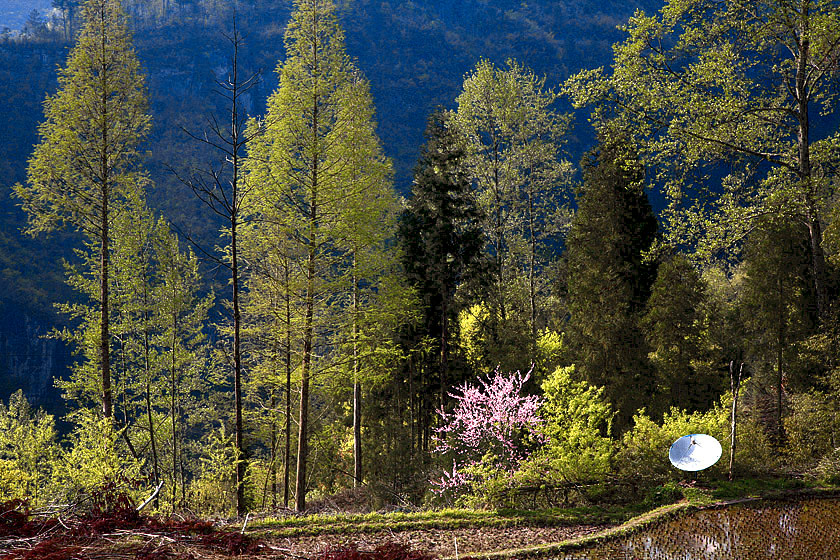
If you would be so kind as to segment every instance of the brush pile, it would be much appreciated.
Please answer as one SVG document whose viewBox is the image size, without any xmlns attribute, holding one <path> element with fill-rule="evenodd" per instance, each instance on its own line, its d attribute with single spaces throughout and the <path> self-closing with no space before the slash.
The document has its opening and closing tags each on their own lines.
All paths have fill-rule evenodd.
<svg viewBox="0 0 840 560">
<path fill-rule="evenodd" d="M 129 497 L 113 485 L 101 489 L 71 505 L 34 511 L 22 500 L 12 500 L 0 504 L 0 558 L 7 560 L 90 560 L 98 559 L 173 560 L 184 557 L 178 552 L 186 547 L 192 550 L 202 549 L 215 555 L 260 555 L 268 549 L 261 541 L 236 532 L 219 529 L 211 522 L 194 519 L 162 519 L 141 515 Z"/>
</svg>

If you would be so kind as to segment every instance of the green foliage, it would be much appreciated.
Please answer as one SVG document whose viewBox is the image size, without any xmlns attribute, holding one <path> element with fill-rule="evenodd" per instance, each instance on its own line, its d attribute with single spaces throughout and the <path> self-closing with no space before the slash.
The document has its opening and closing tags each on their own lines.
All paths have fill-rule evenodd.
<svg viewBox="0 0 840 560">
<path fill-rule="evenodd" d="M 138 147 L 148 132 L 151 120 L 146 113 L 145 87 L 119 0 L 88 0 L 83 7 L 84 25 L 64 67 L 59 72 L 59 91 L 45 102 L 45 120 L 39 127 L 40 140 L 29 162 L 27 186 L 18 185 L 15 190 L 29 216 L 29 233 L 48 231 L 66 225 L 95 235 L 107 227 L 98 216 L 101 209 L 95 201 L 117 200 L 142 184 L 142 175 L 137 172 Z"/>
<path fill-rule="evenodd" d="M 423 309 L 423 321 L 412 329 L 415 349 L 425 340 L 433 340 L 434 347 L 424 353 L 423 368 L 431 370 L 416 381 L 428 387 L 436 382 L 442 387 L 454 384 L 449 369 L 453 352 L 457 317 L 466 303 L 456 296 L 458 290 L 477 276 L 481 265 L 482 235 L 478 222 L 479 214 L 470 189 L 470 179 L 464 167 L 467 156 L 466 140 L 459 130 L 453 114 L 439 111 L 430 115 L 425 132 L 426 142 L 415 169 L 411 195 L 400 217 L 398 235 L 401 262 L 406 280 L 414 289 Z M 431 410 L 423 414 L 423 424 L 431 423 Z M 424 386 L 420 391 L 433 390 Z"/>
<path fill-rule="evenodd" d="M 118 0 L 87 0 L 83 7 L 83 26 L 66 64 L 59 72 L 59 91 L 45 101 L 45 119 L 39 127 L 40 139 L 29 161 L 26 185 L 16 185 L 14 190 L 30 220 L 26 232 L 33 234 L 67 227 L 84 233 L 89 249 L 98 243 L 99 316 L 98 364 L 102 410 L 106 417 L 113 417 L 113 391 L 111 387 L 109 293 L 110 228 L 122 202 L 133 197 L 141 197 L 147 180 L 139 166 L 139 146 L 146 136 L 150 127 L 144 82 L 139 70 L 139 62 L 133 51 L 125 15 Z M 96 340 L 89 334 L 86 342 L 91 343 Z"/>
<path fill-rule="evenodd" d="M 458 108 L 453 117 L 458 132 L 464 136 L 466 149 L 465 168 L 473 184 L 475 201 L 483 234 L 488 272 L 487 286 L 475 286 L 489 311 L 487 328 L 494 345 L 501 344 L 520 348 L 519 355 L 505 356 L 502 367 L 509 370 L 525 369 L 529 366 L 538 332 L 547 322 L 547 304 L 550 293 L 546 275 L 541 274 L 554 260 L 554 244 L 567 224 L 570 164 L 562 158 L 561 149 L 570 119 L 556 111 L 557 94 L 545 86 L 545 81 L 515 61 L 509 60 L 506 68 L 498 68 L 488 60 L 482 60 L 464 80 L 463 91 L 457 98 Z"/>
<path fill-rule="evenodd" d="M 614 46 L 614 68 L 609 76 L 602 69 L 582 72 L 569 81 L 568 88 L 579 105 L 596 104 L 596 122 L 618 118 L 638 141 L 644 159 L 656 172 L 656 181 L 671 202 L 663 215 L 671 245 L 698 247 L 698 258 L 709 260 L 739 253 L 740 243 L 762 218 L 770 215 L 782 221 L 805 223 L 809 230 L 812 277 L 820 317 L 828 313 L 827 282 L 822 235 L 823 212 L 835 189 L 828 171 L 837 155 L 838 136 L 832 115 L 836 110 L 837 67 L 834 63 L 836 46 L 840 36 L 840 14 L 833 0 L 810 0 L 798 2 L 757 1 L 746 18 L 742 0 L 727 0 L 710 4 L 700 0 L 671 0 L 655 16 L 639 12 L 625 26 L 626 40 Z M 727 173 L 718 184 L 710 175 L 725 168 Z M 814 133 L 825 123 L 825 134 Z"/>
<path fill-rule="evenodd" d="M 795 468 L 806 469 L 812 467 L 825 456 L 821 469 L 826 472 L 822 476 L 830 476 L 831 466 L 835 461 L 832 457 L 837 446 L 836 437 L 838 427 L 837 410 L 827 395 L 818 391 L 810 391 L 793 395 L 790 404 L 790 414 L 783 419 L 786 438 L 784 450 L 790 465 Z"/>
<path fill-rule="evenodd" d="M 94 412 L 83 409 L 72 414 L 69 418 L 74 424 L 73 430 L 68 438 L 69 448 L 58 457 L 55 467 L 54 483 L 63 499 L 72 501 L 75 497 L 98 489 L 110 483 L 126 485 L 126 494 L 136 498 L 146 492 L 146 488 L 140 489 L 132 488 L 133 483 L 141 478 L 142 460 L 131 457 L 124 436 L 125 429 L 116 429 L 111 419 L 101 417 Z"/>
<path fill-rule="evenodd" d="M 652 243 L 657 230 L 657 223 L 643 189 L 644 169 L 635 158 L 631 148 L 622 137 L 604 138 L 603 144 L 584 161 L 584 182 L 578 194 L 578 207 L 567 242 L 567 277 L 569 320 L 569 344 L 568 361 L 575 363 L 575 375 L 592 385 L 604 387 L 608 398 L 618 412 L 614 427 L 620 430 L 627 426 L 634 411 L 653 395 L 654 387 L 643 334 L 639 324 L 654 278 L 655 267 L 644 258 Z"/>
<path fill-rule="evenodd" d="M 806 390 L 813 386 L 815 372 L 803 360 L 802 342 L 815 331 L 817 316 L 810 262 L 810 251 L 807 228 L 799 224 L 766 220 L 760 222 L 747 241 L 741 304 L 746 330 L 746 344 L 755 390 L 766 396 L 759 406 L 764 430 L 779 443 L 784 437 L 784 410 L 785 392 L 793 389 Z"/>
<path fill-rule="evenodd" d="M 651 352 L 649 356 L 652 364 L 656 370 L 656 384 L 659 395 L 658 402 L 649 408 L 663 411 L 673 406 L 693 410 L 704 410 L 718 397 L 723 388 L 718 379 L 703 365 L 707 357 L 702 338 L 703 321 L 702 308 L 705 297 L 705 288 L 703 280 L 693 265 L 684 256 L 676 255 L 659 265 L 645 314 L 641 322 Z"/>
<path fill-rule="evenodd" d="M 60 451 L 56 443 L 56 434 L 53 417 L 40 410 L 33 410 L 22 392 L 18 390 L 10 396 L 7 407 L 0 401 L 0 501 L 15 499 L 26 499 L 34 506 L 42 505 L 52 499 L 53 470 Z"/>
<path fill-rule="evenodd" d="M 685 475 L 673 467 L 668 458 L 668 452 L 672 443 L 686 434 L 704 433 L 716 438 L 723 447 L 722 457 L 729 457 L 729 408 L 726 402 L 722 402 L 706 413 L 699 412 L 691 413 L 675 408 L 665 414 L 660 425 L 648 417 L 643 409 L 634 415 L 632 428 L 622 436 L 620 446 L 615 456 L 616 471 L 623 477 L 636 477 L 639 482 L 661 483 L 668 480 L 679 480 Z M 726 472 L 728 461 L 721 460 L 707 471 L 719 477 Z M 746 439 L 743 431 L 739 431 L 739 441 Z"/>
<path fill-rule="evenodd" d="M 545 423 L 542 431 L 549 437 L 549 441 L 523 468 L 523 480 L 534 477 L 539 485 L 577 481 L 589 482 L 601 479 L 609 473 L 614 443 L 608 436 L 614 416 L 613 408 L 606 400 L 604 388 L 596 388 L 582 381 L 574 381 L 574 366 L 557 368 L 541 385 L 545 401 L 540 411 Z"/>
<path fill-rule="evenodd" d="M 210 432 L 203 438 L 204 455 L 200 459 L 201 466 L 197 478 L 191 482 L 187 491 L 189 495 L 189 502 L 196 510 L 206 514 L 233 515 L 236 510 L 236 464 L 237 450 L 232 436 L 228 435 L 223 426 L 218 429 Z"/>
<path fill-rule="evenodd" d="M 298 0 L 284 38 L 287 58 L 278 66 L 279 85 L 268 101 L 267 115 L 262 123 L 252 122 L 250 133 L 256 136 L 250 145 L 245 177 L 258 202 L 253 209 L 259 222 L 273 225 L 265 231 L 250 229 L 252 246 L 272 247 L 261 252 L 269 259 L 263 263 L 263 270 L 283 272 L 282 282 L 262 282 L 259 286 L 271 288 L 263 292 L 252 292 L 251 298 L 288 330 L 284 341 L 272 341 L 276 347 L 283 343 L 289 353 L 290 336 L 298 345 L 301 392 L 299 419 L 297 490 L 298 510 L 304 507 L 308 481 L 306 471 L 309 437 L 318 430 L 307 425 L 311 381 L 315 390 L 330 390 L 327 375 L 352 362 L 354 386 L 372 371 L 363 366 L 360 352 L 372 353 L 371 347 L 360 348 L 364 335 L 373 336 L 378 318 L 377 287 L 393 266 L 387 243 L 395 228 L 396 204 L 391 185 L 391 168 L 375 132 L 370 86 L 346 53 L 342 31 L 332 2 Z"/>
</svg>

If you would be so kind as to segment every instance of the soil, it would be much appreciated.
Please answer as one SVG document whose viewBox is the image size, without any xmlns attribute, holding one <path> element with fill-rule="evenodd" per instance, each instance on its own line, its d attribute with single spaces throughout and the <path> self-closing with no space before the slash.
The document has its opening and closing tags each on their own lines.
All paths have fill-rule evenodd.
<svg viewBox="0 0 840 560">
<path fill-rule="evenodd" d="M 143 531 L 120 530 L 78 543 L 71 557 L 75 560 L 123 559 L 132 560 L 138 558 L 158 560 L 241 560 L 255 558 L 294 560 L 310 560 L 321 556 L 327 549 L 355 544 L 359 550 L 372 550 L 382 544 L 395 542 L 407 544 L 411 550 L 419 551 L 437 558 L 456 556 L 456 542 L 458 556 L 559 542 L 604 530 L 605 526 L 582 525 L 578 526 L 545 528 L 531 527 L 491 528 L 466 528 L 447 530 L 416 530 L 348 535 L 326 535 L 289 538 L 265 538 L 259 554 L 234 556 L 207 547 L 196 541 L 189 542 Z M 22 541 L 0 543 L 0 559 L 28 560 L 40 556 L 33 550 L 27 551 L 30 545 Z M 49 558 L 60 558 L 60 554 Z"/>
<path fill-rule="evenodd" d="M 435 557 L 455 557 L 456 553 L 460 556 L 472 553 L 505 550 L 559 542 L 591 534 L 606 529 L 603 525 L 580 525 L 578 526 L 543 528 L 531 527 L 491 528 L 468 528 L 449 530 L 414 530 L 394 533 L 388 532 L 344 536 L 326 535 L 268 540 L 270 545 L 289 555 L 301 558 L 313 558 L 328 548 L 355 543 L 359 549 L 367 550 L 388 542 L 398 542 L 406 544 L 413 550 L 423 551 Z"/>
</svg>

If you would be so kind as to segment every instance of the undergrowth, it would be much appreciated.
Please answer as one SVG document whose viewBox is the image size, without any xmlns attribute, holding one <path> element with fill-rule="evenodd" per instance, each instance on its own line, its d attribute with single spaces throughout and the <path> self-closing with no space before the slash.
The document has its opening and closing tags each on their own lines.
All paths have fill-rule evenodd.
<svg viewBox="0 0 840 560">
<path fill-rule="evenodd" d="M 556 508 L 530 511 L 509 509 L 485 510 L 450 509 L 433 511 L 360 514 L 339 514 L 276 518 L 268 518 L 252 521 L 249 530 L 274 537 L 290 538 L 326 534 L 352 535 L 385 531 L 398 532 L 417 530 L 448 530 L 464 528 L 497 528 L 527 526 L 555 527 L 584 524 L 591 525 L 620 523 L 639 513 L 639 504 L 623 506 L 593 506 L 569 508 Z"/>
<path fill-rule="evenodd" d="M 211 522 L 195 519 L 162 519 L 140 515 L 129 497 L 115 485 L 110 484 L 87 496 L 70 511 L 56 517 L 34 516 L 25 500 L 12 500 L 0 504 L 0 549 L 6 549 L 3 560 L 59 560 L 88 558 L 83 551 L 102 541 L 103 537 L 118 531 L 122 534 L 142 534 L 143 538 L 165 536 L 173 543 L 187 543 L 228 555 L 256 555 L 262 553 L 263 543 L 258 539 L 235 532 L 218 530 Z M 150 548 L 146 542 L 136 553 L 135 560 L 163 560 L 175 557 L 167 546 Z"/>
</svg>

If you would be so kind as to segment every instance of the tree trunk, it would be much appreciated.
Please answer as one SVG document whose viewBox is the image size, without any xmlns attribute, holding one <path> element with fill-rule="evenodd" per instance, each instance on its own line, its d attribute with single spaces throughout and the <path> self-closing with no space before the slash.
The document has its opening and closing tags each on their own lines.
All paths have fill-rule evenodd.
<svg viewBox="0 0 840 560">
<path fill-rule="evenodd" d="M 241 372 L 241 353 L 240 324 L 241 320 L 239 296 L 239 287 L 236 226 L 238 222 L 235 217 L 231 219 L 231 241 L 233 300 L 234 335 L 233 348 L 234 374 L 235 422 L 235 443 L 237 455 L 236 470 L 236 503 L 237 517 L 245 514 L 244 480 L 245 476 L 245 456 L 243 432 Z"/>
<path fill-rule="evenodd" d="M 178 425 L 176 412 L 177 394 L 177 363 L 176 356 L 177 334 L 177 313 L 173 311 L 172 338 L 172 342 L 170 368 L 170 389 L 171 393 L 170 408 L 172 431 L 172 506 L 174 511 L 176 502 L 177 490 L 177 481 L 179 460 L 178 459 L 178 447 L 177 443 L 179 425 Z M 173 285 L 173 303 L 176 294 Z"/>
<path fill-rule="evenodd" d="M 825 257 L 822 245 L 821 225 L 814 201 L 814 186 L 810 156 L 810 124 L 809 109 L 810 95 L 808 77 L 810 61 L 810 20 L 809 16 L 810 0 L 806 0 L 801 3 L 802 7 L 800 20 L 803 24 L 803 28 L 799 30 L 795 91 L 798 123 L 797 139 L 799 152 L 799 179 L 806 194 L 806 207 L 812 257 L 812 270 L 819 317 L 821 321 L 826 321 L 828 310 L 828 298 Z"/>
<path fill-rule="evenodd" d="M 100 257 L 100 307 L 101 311 L 100 324 L 101 377 L 103 400 L 103 413 L 105 418 L 109 419 L 113 417 L 111 380 L 110 375 L 110 344 L 109 321 L 109 199 L 110 193 L 108 127 L 108 100 L 109 94 L 108 81 L 106 68 L 101 70 L 100 79 L 102 95 L 101 99 L 102 119 L 102 141 L 100 157 L 101 188 Z M 105 9 L 101 11 L 102 22 L 101 51 L 104 61 L 107 50 L 107 37 L 105 21 Z"/>
<path fill-rule="evenodd" d="M 285 439 L 284 462 L 284 496 L 283 501 L 284 507 L 288 507 L 289 501 L 290 456 L 291 418 L 291 310 L 290 278 L 289 263 L 287 259 L 284 269 L 286 291 L 285 295 L 286 311 L 286 334 L 285 357 L 286 382 L 285 393 Z"/>
<path fill-rule="evenodd" d="M 784 280 L 780 274 L 778 279 L 779 295 L 779 300 L 777 342 L 777 368 L 776 391 L 777 402 L 776 403 L 776 445 L 781 446 L 784 440 L 784 430 L 782 422 L 782 404 L 783 366 L 784 352 L 786 341 L 785 298 L 785 291 Z"/>
<path fill-rule="evenodd" d="M 354 487 L 358 487 L 362 485 L 363 476 L 362 469 L 361 404 L 361 389 L 359 377 L 358 336 L 359 336 L 358 317 L 359 304 L 358 299 L 358 281 L 356 275 L 356 263 L 354 254 L 352 279 L 353 283 L 353 377 L 354 381 L 353 386 L 353 425 L 354 447 Z"/>
<path fill-rule="evenodd" d="M 736 447 L 736 425 L 737 407 L 741 378 L 743 370 L 743 363 L 741 363 L 737 378 L 735 377 L 734 366 L 734 361 L 730 361 L 730 378 L 731 390 L 733 397 L 731 412 L 730 450 L 729 469 L 728 477 L 731 482 L 733 475 L 734 459 Z"/>
<path fill-rule="evenodd" d="M 308 414 L 310 373 L 313 349 L 314 327 L 313 323 L 315 299 L 314 292 L 316 251 L 317 247 L 315 237 L 317 228 L 318 212 L 318 170 L 317 149 L 316 154 L 313 158 L 312 165 L 311 185 L 312 193 L 309 220 L 309 246 L 307 262 L 307 283 L 305 305 L 304 344 L 301 383 L 301 392 L 299 412 L 299 428 L 297 462 L 295 508 L 299 512 L 305 511 L 306 503 L 306 472 L 308 453 Z M 313 145 L 317 146 L 318 120 L 318 101 L 317 96 L 313 100 L 313 117 L 312 121 Z"/>
</svg>

